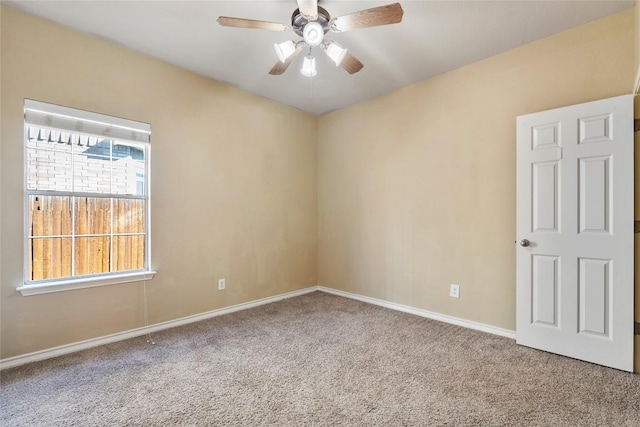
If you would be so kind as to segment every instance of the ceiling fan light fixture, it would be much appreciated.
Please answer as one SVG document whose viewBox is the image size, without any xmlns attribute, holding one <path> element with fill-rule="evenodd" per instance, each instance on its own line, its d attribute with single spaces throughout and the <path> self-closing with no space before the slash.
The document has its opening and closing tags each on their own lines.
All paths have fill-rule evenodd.
<svg viewBox="0 0 640 427">
<path fill-rule="evenodd" d="M 342 48 L 337 42 L 332 42 L 327 45 L 326 52 L 330 59 L 331 59 L 335 62 L 336 66 L 339 66 L 346 55 L 348 49 Z"/>
<path fill-rule="evenodd" d="M 310 46 L 318 46 L 323 41 L 324 35 L 324 30 L 322 26 L 317 22 L 310 22 L 305 25 L 303 32 L 303 37 L 305 42 Z"/>
<path fill-rule="evenodd" d="M 317 73 L 316 67 L 315 64 L 315 58 L 310 55 L 309 55 L 304 58 L 304 61 L 302 67 L 300 71 L 303 76 L 308 77 L 314 77 Z"/>
<path fill-rule="evenodd" d="M 293 41 L 289 40 L 284 42 L 274 44 L 274 49 L 279 60 L 283 63 L 285 63 L 286 59 L 290 57 L 295 51 L 295 46 Z"/>
<path fill-rule="evenodd" d="M 290 30 L 305 40 L 296 42 L 290 41 L 274 44 L 274 49 L 279 60 L 269 71 L 270 75 L 282 75 L 298 57 L 305 47 L 309 47 L 309 56 L 301 70 L 302 74 L 313 78 L 317 73 L 315 66 L 315 59 L 311 57 L 311 48 L 319 47 L 339 66 L 351 75 L 360 71 L 364 65 L 348 51 L 332 40 L 325 39 L 325 35 L 329 32 L 342 32 L 399 23 L 403 20 L 404 12 L 400 3 L 395 3 L 371 8 L 332 18 L 328 11 L 318 5 L 320 0 L 297 0 L 298 7 L 291 16 L 290 25 L 258 20 L 223 16 L 219 16 L 217 21 L 221 26 L 250 29 L 257 29 L 284 32 Z"/>
</svg>

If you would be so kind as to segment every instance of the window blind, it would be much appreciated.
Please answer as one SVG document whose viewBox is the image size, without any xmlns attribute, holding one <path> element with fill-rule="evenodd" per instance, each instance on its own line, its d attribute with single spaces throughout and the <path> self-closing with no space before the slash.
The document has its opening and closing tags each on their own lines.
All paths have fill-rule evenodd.
<svg viewBox="0 0 640 427">
<path fill-rule="evenodd" d="M 146 143 L 150 143 L 150 124 L 91 112 L 79 110 L 32 100 L 25 99 L 24 109 L 25 123 L 37 126 L 43 126 L 69 132 L 80 132 L 110 139 L 119 139 Z"/>
</svg>

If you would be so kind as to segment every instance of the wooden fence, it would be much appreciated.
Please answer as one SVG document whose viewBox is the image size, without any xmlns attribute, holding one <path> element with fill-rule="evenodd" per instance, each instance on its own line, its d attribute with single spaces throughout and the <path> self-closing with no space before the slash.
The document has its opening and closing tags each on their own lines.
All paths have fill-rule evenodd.
<svg viewBox="0 0 640 427">
<path fill-rule="evenodd" d="M 145 232 L 145 201 L 136 199 L 113 199 L 113 219 L 111 199 L 103 198 L 75 197 L 72 214 L 72 202 L 70 197 L 56 196 L 30 196 L 29 205 L 29 213 L 28 272 L 30 281 L 71 276 L 73 262 L 73 275 L 77 276 L 140 269 L 144 268 L 144 235 L 121 235 Z M 109 239 L 113 227 L 113 242 Z"/>
</svg>

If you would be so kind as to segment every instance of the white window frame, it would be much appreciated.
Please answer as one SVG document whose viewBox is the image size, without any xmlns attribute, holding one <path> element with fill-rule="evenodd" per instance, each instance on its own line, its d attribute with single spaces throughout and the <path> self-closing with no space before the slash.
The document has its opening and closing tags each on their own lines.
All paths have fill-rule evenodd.
<svg viewBox="0 0 640 427">
<path fill-rule="evenodd" d="M 23 139 L 24 157 L 24 205 L 24 281 L 16 288 L 24 296 L 124 283 L 151 280 L 157 272 L 150 270 L 151 258 L 150 213 L 150 125 L 148 124 L 91 112 L 25 99 L 24 104 L 25 117 L 24 122 L 25 134 Z M 65 132 L 79 133 L 106 138 L 116 141 L 130 142 L 145 145 L 145 180 L 144 184 L 145 216 L 145 230 L 144 269 L 104 273 L 82 276 L 74 276 L 33 281 L 29 279 L 28 250 L 29 240 L 29 196 L 38 195 L 55 195 L 66 196 L 104 197 L 96 193 L 29 190 L 27 183 L 27 134 L 29 126 L 40 126 Z M 129 197 L 125 195 L 117 195 L 117 198 L 130 198 L 143 199 L 138 197 Z M 113 228 L 110 228 L 110 234 L 113 241 Z M 109 198 L 114 198 L 114 194 L 109 194 Z M 110 257 L 114 256 L 110 248 Z"/>
</svg>

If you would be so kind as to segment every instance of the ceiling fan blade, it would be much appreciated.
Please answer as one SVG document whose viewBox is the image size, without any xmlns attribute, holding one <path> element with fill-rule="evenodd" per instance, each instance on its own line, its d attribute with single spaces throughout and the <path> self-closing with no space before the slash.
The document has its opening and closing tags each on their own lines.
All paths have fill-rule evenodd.
<svg viewBox="0 0 640 427">
<path fill-rule="evenodd" d="M 317 20 L 318 15 L 318 0 L 297 0 L 299 11 L 311 21 Z"/>
<path fill-rule="evenodd" d="M 280 61 L 277 62 L 270 71 L 269 74 L 274 75 L 280 75 L 284 73 L 295 59 L 297 58 L 304 48 L 305 44 L 300 41 L 296 46 L 295 51 L 286 59 L 284 63 Z"/>
<path fill-rule="evenodd" d="M 348 52 L 347 52 L 345 56 L 340 64 L 340 66 L 350 74 L 354 74 L 362 69 L 364 65 L 354 56 Z"/>
<path fill-rule="evenodd" d="M 340 32 L 363 28 L 392 24 L 401 22 L 404 11 L 399 3 L 392 4 L 373 8 L 334 18 L 330 22 L 330 28 L 336 32 Z"/>
<path fill-rule="evenodd" d="M 218 23 L 223 26 L 240 28 L 257 29 L 261 29 L 275 31 L 284 31 L 288 29 L 288 27 L 282 24 L 264 21 L 255 20 L 239 18 L 220 16 L 217 20 Z"/>
</svg>

